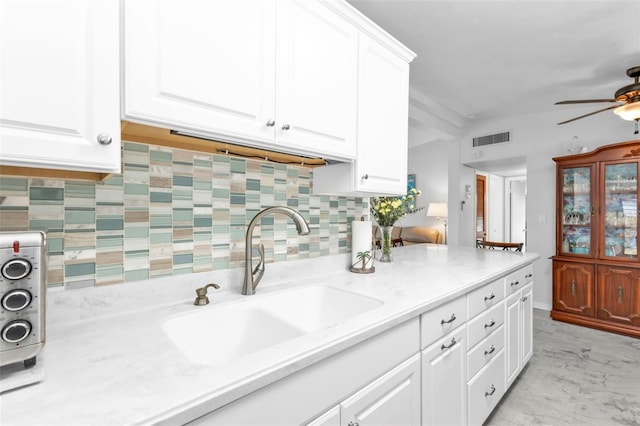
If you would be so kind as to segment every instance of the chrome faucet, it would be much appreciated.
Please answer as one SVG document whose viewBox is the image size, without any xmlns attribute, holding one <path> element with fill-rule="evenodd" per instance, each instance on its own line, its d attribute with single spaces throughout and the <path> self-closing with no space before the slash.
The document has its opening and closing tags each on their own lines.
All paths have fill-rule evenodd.
<svg viewBox="0 0 640 426">
<path fill-rule="evenodd" d="M 259 261 L 255 268 L 252 268 L 252 244 L 253 230 L 262 217 L 271 213 L 281 213 L 290 217 L 295 223 L 299 235 L 308 235 L 310 231 L 309 225 L 301 214 L 297 211 L 289 207 L 283 206 L 277 206 L 264 209 L 257 214 L 251 221 L 248 226 L 246 234 L 245 247 L 245 269 L 242 295 L 251 295 L 255 294 L 255 290 L 265 271 L 264 260 L 264 244 L 258 246 Z"/>
</svg>

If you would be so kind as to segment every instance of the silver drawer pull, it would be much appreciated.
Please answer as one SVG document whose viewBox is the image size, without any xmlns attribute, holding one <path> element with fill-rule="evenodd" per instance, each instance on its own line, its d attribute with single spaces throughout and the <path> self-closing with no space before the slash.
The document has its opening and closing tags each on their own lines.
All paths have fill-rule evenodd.
<svg viewBox="0 0 640 426">
<path fill-rule="evenodd" d="M 446 320 L 442 319 L 441 321 L 441 325 L 442 325 L 446 324 L 451 323 L 456 320 L 456 318 L 455 314 L 451 314 L 451 316 L 449 320 Z"/>
<path fill-rule="evenodd" d="M 441 346 L 441 350 L 449 349 L 450 348 L 454 346 L 457 342 L 455 338 L 456 337 L 453 337 L 449 345 L 442 344 Z"/>
<path fill-rule="evenodd" d="M 348 426 L 359 426 L 359 423 L 355 422 L 350 422 L 349 421 Z"/>
<path fill-rule="evenodd" d="M 519 285 L 519 281 L 514 281 L 516 282 L 511 282 L 510 284 L 512 287 L 515 286 Z"/>
<path fill-rule="evenodd" d="M 495 350 L 496 349 L 494 345 L 491 345 L 490 348 L 490 350 L 484 352 L 485 356 L 492 354 Z"/>
<path fill-rule="evenodd" d="M 533 276 L 533 274 L 531 273 L 527 274 L 525 276 L 526 279 L 534 277 Z"/>
<path fill-rule="evenodd" d="M 527 296 L 523 296 L 525 297 L 522 297 L 521 301 L 524 302 L 529 298 Z"/>
<path fill-rule="evenodd" d="M 485 296 L 484 299 L 486 301 L 494 299 L 496 297 L 494 293 L 492 292 L 490 296 Z"/>
<path fill-rule="evenodd" d="M 485 392 L 485 397 L 490 396 L 494 394 L 496 390 L 496 388 L 492 383 L 491 387 L 491 391 L 489 392 Z"/>
<path fill-rule="evenodd" d="M 490 328 L 494 326 L 496 323 L 494 319 L 491 319 L 491 320 L 489 324 L 485 324 L 484 326 L 485 330 L 486 328 Z"/>
</svg>

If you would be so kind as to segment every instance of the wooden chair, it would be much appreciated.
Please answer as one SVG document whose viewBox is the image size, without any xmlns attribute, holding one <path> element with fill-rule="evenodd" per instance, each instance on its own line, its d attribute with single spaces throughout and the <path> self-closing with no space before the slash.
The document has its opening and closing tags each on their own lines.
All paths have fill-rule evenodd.
<svg viewBox="0 0 640 426">
<path fill-rule="evenodd" d="M 521 252 L 523 248 L 523 243 L 498 242 L 494 242 L 485 240 L 477 240 L 476 244 L 477 248 L 493 249 L 500 248 L 504 251 L 512 251 Z"/>
</svg>

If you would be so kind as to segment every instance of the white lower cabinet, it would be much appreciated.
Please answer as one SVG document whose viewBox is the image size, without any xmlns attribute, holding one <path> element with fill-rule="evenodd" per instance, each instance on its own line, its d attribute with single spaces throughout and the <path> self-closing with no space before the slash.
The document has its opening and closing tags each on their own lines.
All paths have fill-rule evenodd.
<svg viewBox="0 0 640 426">
<path fill-rule="evenodd" d="M 506 345 L 506 387 L 510 386 L 532 356 L 533 348 L 532 294 L 533 284 L 529 284 L 507 298 L 506 303 L 507 328 Z"/>
<path fill-rule="evenodd" d="M 505 378 L 505 368 L 504 351 L 500 351 L 496 356 L 489 364 L 468 383 L 468 425 L 481 425 L 486 419 L 505 393 L 504 376 Z"/>
<path fill-rule="evenodd" d="M 421 352 L 422 375 L 422 425 L 430 425 L 439 426 L 452 425 L 456 426 L 466 424 L 466 373 L 465 369 L 466 347 L 466 327 L 463 325 Z"/>
<path fill-rule="evenodd" d="M 420 424 L 420 355 L 417 354 L 407 361 L 340 404 L 342 424 L 363 426 L 372 425 L 378 425 L 415 426 Z"/>
</svg>

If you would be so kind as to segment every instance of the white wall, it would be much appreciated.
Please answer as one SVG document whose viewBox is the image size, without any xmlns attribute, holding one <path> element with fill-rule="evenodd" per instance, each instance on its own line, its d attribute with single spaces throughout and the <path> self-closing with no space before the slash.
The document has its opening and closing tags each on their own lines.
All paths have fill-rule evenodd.
<svg viewBox="0 0 640 426">
<path fill-rule="evenodd" d="M 418 197 L 416 207 L 424 207 L 424 210 L 405 216 L 398 222 L 398 226 L 427 226 L 435 228 L 444 233 L 443 222 L 427 216 L 427 207 L 430 202 L 447 202 L 448 194 L 448 160 L 449 156 L 448 147 L 452 142 L 440 140 L 417 146 L 409 150 L 408 173 L 416 175 L 416 188 L 422 190 L 422 195 Z"/>
<path fill-rule="evenodd" d="M 590 150 L 603 145 L 638 139 L 632 122 L 624 121 L 609 111 L 560 126 L 555 124 L 560 121 L 596 110 L 592 105 L 574 109 L 563 109 L 556 112 L 523 115 L 471 122 L 461 130 L 460 139 L 452 141 L 435 141 L 409 149 L 409 173 L 416 173 L 417 187 L 424 191 L 418 205 L 426 206 L 428 202 L 448 200 L 449 210 L 448 225 L 448 245 L 471 246 L 475 244 L 474 208 L 475 192 L 475 170 L 464 165 L 481 161 L 506 160 L 510 158 L 526 157 L 527 179 L 527 201 L 526 216 L 528 233 L 527 250 L 540 254 L 541 258 L 535 265 L 534 307 L 551 310 L 552 298 L 552 265 L 549 257 L 555 255 L 555 164 L 552 157 L 570 155 L 568 148 L 575 146 L 585 146 Z M 512 142 L 504 145 L 472 148 L 472 137 L 496 133 L 511 130 Z M 401 223 L 431 226 L 437 223 L 421 212 L 404 218 Z M 465 185 L 470 185 L 471 197 L 466 199 Z"/>
<path fill-rule="evenodd" d="M 541 258 L 535 266 L 534 306 L 550 310 L 552 302 L 552 272 L 550 256 L 555 255 L 555 164 L 552 157 L 569 155 L 567 149 L 576 143 L 574 136 L 578 137 L 577 144 L 591 150 L 600 146 L 639 138 L 633 134 L 633 123 L 621 119 L 610 112 L 606 112 L 561 126 L 555 125 L 558 121 L 595 110 L 591 107 L 547 113 L 514 116 L 491 120 L 473 122 L 463 130 L 463 134 L 458 142 L 458 164 L 507 159 L 514 157 L 526 156 L 527 178 L 527 205 L 528 251 L 540 254 Z M 473 148 L 471 141 L 473 137 L 501 132 L 509 129 L 512 133 L 512 142 L 504 145 Z M 450 220 L 449 238 L 451 242 L 455 233 L 460 245 L 468 245 L 470 239 L 462 234 L 458 235 L 452 229 L 461 227 L 466 229 L 468 224 L 454 216 Z M 455 180 L 462 186 L 459 167 L 449 167 L 449 181 Z M 452 195 L 460 198 L 460 194 L 450 194 L 450 203 Z"/>
</svg>

